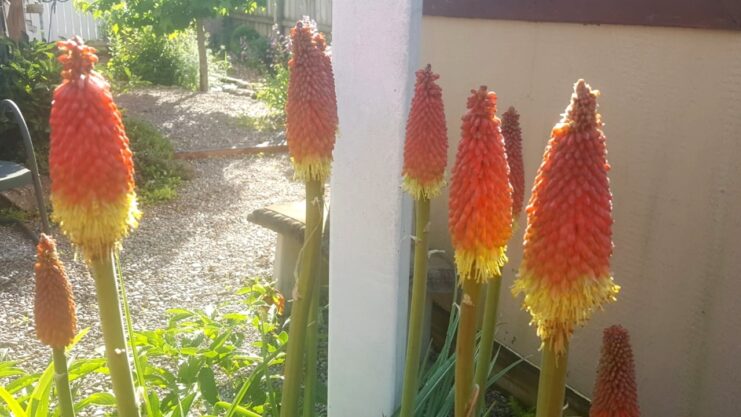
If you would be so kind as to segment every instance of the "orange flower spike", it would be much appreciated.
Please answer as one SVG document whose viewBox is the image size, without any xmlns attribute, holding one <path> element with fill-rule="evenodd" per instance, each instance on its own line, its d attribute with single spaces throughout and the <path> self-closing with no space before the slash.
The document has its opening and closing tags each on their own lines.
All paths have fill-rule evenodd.
<svg viewBox="0 0 741 417">
<path fill-rule="evenodd" d="M 429 63 L 425 69 L 416 71 L 416 78 L 415 91 L 406 127 L 406 139 L 404 151 L 403 181 L 403 188 L 416 199 L 431 199 L 439 194 L 444 182 L 444 173 L 447 161 L 447 132 L 442 95 L 442 88 L 435 82 L 440 76 L 431 71 Z"/>
<path fill-rule="evenodd" d="M 71 287 L 64 267 L 57 254 L 55 241 L 45 234 L 41 234 L 37 249 L 37 260 L 35 266 L 35 304 L 34 313 L 37 338 L 44 344 L 56 348 L 62 349 L 70 344 L 75 336 L 77 329 L 76 307 Z"/>
<path fill-rule="evenodd" d="M 522 136 L 519 119 L 521 115 L 511 106 L 502 116 L 501 130 L 505 140 L 505 145 L 508 165 L 510 170 L 510 180 L 513 190 L 512 197 L 513 195 L 513 219 L 517 219 L 522 210 L 524 198 L 524 167 L 522 151 Z"/>
<path fill-rule="evenodd" d="M 137 223 L 139 214 L 136 201 L 132 155 L 119 111 L 114 102 L 107 82 L 97 73 L 92 70 L 97 59 L 94 48 L 85 45 L 79 37 L 56 43 L 61 52 L 59 60 L 63 65 L 63 83 L 55 89 L 50 121 L 51 141 L 49 161 L 52 184 L 51 197 L 54 209 L 53 216 L 69 239 L 81 249 L 85 256 L 92 259 L 105 255 L 119 243 Z"/>
<path fill-rule="evenodd" d="M 525 293 L 523 307 L 530 312 L 538 334 L 558 354 L 562 354 L 574 329 L 587 321 L 595 309 L 615 300 L 620 287 L 614 283 L 610 270 L 610 257 L 612 253 L 612 207 L 608 176 L 609 165 L 606 160 L 606 145 L 596 101 L 599 92 L 591 89 L 583 80 L 579 80 L 563 119 L 554 128 L 536 177 L 527 211 L 528 221 L 524 241 L 523 258 L 518 277 L 513 286 L 513 294 Z"/>
<path fill-rule="evenodd" d="M 594 390 L 592 403 L 590 411 L 590 417 L 639 417 L 640 413 L 638 404 L 633 355 L 629 335 L 626 329 L 618 325 L 605 329 L 603 336 L 603 343 L 597 378 Z"/>
<path fill-rule="evenodd" d="M 298 23 L 290 32 L 292 56 L 288 64 L 289 70 L 289 82 L 286 109 L 286 136 L 295 171 L 296 178 L 303 181 L 314 180 L 325 181 L 330 173 L 336 131 L 338 124 L 337 107 L 333 74 L 330 55 L 323 35 L 317 32 L 315 23 L 306 18 Z"/>
<path fill-rule="evenodd" d="M 506 245 L 512 234 L 512 188 L 508 179 L 509 171 L 506 159 L 504 140 L 500 131 L 500 120 L 495 116 L 496 106 L 496 94 L 483 86 L 478 90 L 473 90 L 467 104 L 468 110 L 462 119 L 461 136 L 451 180 L 449 203 L 449 228 L 455 253 L 456 263 L 461 279 L 472 279 L 481 282 L 500 274 L 500 268 L 507 260 L 505 253 Z"/>
</svg>

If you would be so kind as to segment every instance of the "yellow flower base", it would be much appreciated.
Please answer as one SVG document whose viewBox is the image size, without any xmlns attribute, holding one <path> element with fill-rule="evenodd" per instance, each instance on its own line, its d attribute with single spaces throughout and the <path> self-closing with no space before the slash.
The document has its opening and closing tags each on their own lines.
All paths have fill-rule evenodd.
<svg viewBox="0 0 741 417">
<path fill-rule="evenodd" d="M 455 251 L 455 262 L 461 281 L 468 279 L 472 279 L 479 283 L 482 283 L 501 275 L 501 268 L 508 260 L 506 254 L 506 246 L 489 249 L 482 248 L 474 251 L 460 249 Z"/>
<path fill-rule="evenodd" d="M 52 195 L 53 210 L 52 219 L 59 223 L 61 229 L 82 252 L 87 259 L 95 259 L 109 255 L 110 251 L 128 234 L 130 230 L 136 227 L 141 214 L 137 207 L 136 195 L 133 191 L 122 196 L 116 202 L 106 203 L 94 201 L 86 205 L 69 203 L 59 195 Z"/>
<path fill-rule="evenodd" d="M 430 200 L 437 196 L 441 193 L 442 187 L 446 184 L 441 180 L 436 181 L 426 184 L 424 184 L 413 178 L 407 175 L 403 177 L 402 189 L 411 195 L 415 200 L 426 199 Z"/>
<path fill-rule="evenodd" d="M 328 179 L 331 173 L 331 165 L 332 161 L 331 159 L 309 158 L 304 158 L 298 163 L 295 158 L 291 158 L 294 168 L 294 178 L 299 181 L 303 182 L 314 181 L 319 181 L 323 183 Z"/>
<path fill-rule="evenodd" d="M 586 276 L 568 283 L 563 280 L 559 285 L 537 277 L 530 271 L 522 267 L 519 276 L 512 288 L 512 293 L 516 296 L 521 293 L 525 294 L 523 306 L 532 316 L 531 325 L 536 325 L 538 337 L 559 355 L 564 353 L 569 340 L 575 328 L 584 324 L 596 309 L 601 309 L 604 304 L 616 301 L 620 286 L 614 283 L 613 278 L 609 275 L 595 278 Z"/>
</svg>

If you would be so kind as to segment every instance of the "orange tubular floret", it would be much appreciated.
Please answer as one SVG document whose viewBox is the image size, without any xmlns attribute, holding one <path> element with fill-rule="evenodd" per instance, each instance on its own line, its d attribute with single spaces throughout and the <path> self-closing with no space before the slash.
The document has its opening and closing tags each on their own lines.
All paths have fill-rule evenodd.
<svg viewBox="0 0 741 417">
<path fill-rule="evenodd" d="M 575 328 L 588 320 L 594 310 L 615 299 L 620 287 L 613 282 L 610 270 L 610 257 L 612 253 L 612 207 L 608 176 L 609 165 L 606 160 L 605 137 L 600 129 L 601 122 L 596 110 L 598 92 L 593 90 L 581 79 L 577 84 L 570 104 L 560 123 L 554 128 L 541 165 L 537 173 L 529 204 L 526 210 L 528 224 L 525 232 L 523 258 L 518 277 L 513 287 L 513 294 L 525 293 L 523 307 L 530 312 L 540 338 L 559 354 L 564 352 L 566 344 Z"/>
<path fill-rule="evenodd" d="M 435 82 L 440 76 L 431 71 L 431 66 L 427 65 L 425 69 L 416 71 L 416 84 L 406 128 L 406 140 L 404 149 L 403 188 L 416 199 L 430 199 L 438 195 L 444 183 L 443 179 L 447 160 L 447 133 L 441 87 Z"/>
<path fill-rule="evenodd" d="M 506 245 L 512 234 L 512 188 L 508 179 L 509 171 L 505 154 L 505 143 L 500 131 L 500 120 L 495 116 L 496 106 L 496 94 L 483 86 L 478 90 L 473 90 L 467 104 L 468 110 L 462 119 L 461 136 L 451 180 L 449 203 L 449 227 L 459 275 L 462 279 L 472 279 L 481 282 L 500 274 L 500 268 L 506 261 Z"/>
<path fill-rule="evenodd" d="M 640 412 L 638 402 L 634 360 L 629 335 L 626 329 L 618 325 L 607 328 L 604 332 L 601 355 L 595 387 L 589 417 L 640 417 Z"/>
<path fill-rule="evenodd" d="M 71 40 L 58 42 L 58 47 L 62 53 L 58 60 L 63 64 L 63 83 L 55 90 L 50 119 L 51 143 L 49 160 L 52 185 L 53 218 L 59 223 L 63 231 L 82 251 L 88 259 L 103 256 L 120 242 L 136 224 L 139 216 L 136 201 L 132 155 L 119 111 L 113 100 L 109 86 L 103 78 L 91 69 L 97 60 L 94 49 L 84 45 L 78 37 Z"/>
<path fill-rule="evenodd" d="M 286 136 L 295 171 L 296 178 L 305 181 L 314 180 L 325 181 L 330 173 L 335 138 L 338 122 L 334 79 L 330 55 L 323 35 L 316 32 L 315 23 L 306 18 L 298 23 L 291 30 L 291 48 L 292 56 L 288 64 L 290 73 L 286 111 Z"/>
<path fill-rule="evenodd" d="M 37 245 L 37 261 L 35 265 L 35 302 L 34 313 L 37 338 L 43 343 L 54 348 L 63 348 L 69 345 L 75 337 L 77 325 L 76 308 L 70 284 L 63 265 L 58 256 L 54 240 L 46 235 L 42 234 Z"/>
<path fill-rule="evenodd" d="M 524 196 L 524 167 L 522 151 L 522 135 L 519 121 L 520 116 L 514 107 L 510 106 L 508 110 L 502 115 L 502 119 L 501 130 L 505 140 L 505 145 L 508 165 L 510 170 L 509 178 L 513 189 L 513 218 L 515 221 L 522 211 Z"/>
</svg>

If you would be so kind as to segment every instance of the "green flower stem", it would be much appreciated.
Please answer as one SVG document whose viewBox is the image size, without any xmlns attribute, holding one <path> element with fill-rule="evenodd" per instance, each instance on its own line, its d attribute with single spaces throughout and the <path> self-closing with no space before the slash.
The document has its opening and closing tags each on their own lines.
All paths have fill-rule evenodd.
<svg viewBox="0 0 741 417">
<path fill-rule="evenodd" d="M 306 181 L 306 222 L 304 244 L 301 254 L 300 267 L 298 274 L 292 309 L 287 350 L 285 362 L 282 398 L 281 417 L 295 417 L 299 416 L 298 404 L 302 375 L 305 340 L 310 306 L 314 288 L 317 282 L 317 270 L 315 266 L 318 264 L 321 244 L 321 235 L 323 212 L 323 183 L 316 180 Z"/>
<path fill-rule="evenodd" d="M 122 322 L 122 315 L 113 259 L 113 252 L 108 255 L 89 261 L 95 281 L 107 361 L 117 405 L 119 417 L 139 417 L 140 415 L 137 403 L 128 355 L 125 335 Z"/>
<path fill-rule="evenodd" d="M 476 332 L 477 310 L 481 285 L 474 280 L 463 280 L 463 293 L 460 305 L 460 319 L 456 344 L 455 389 L 455 417 L 466 417 L 470 415 L 467 408 L 473 392 L 475 336 Z"/>
<path fill-rule="evenodd" d="M 55 372 L 54 376 L 61 417 L 73 417 L 75 415 L 69 382 L 67 366 L 67 360 L 64 348 L 53 348 L 53 360 Z"/>
<path fill-rule="evenodd" d="M 427 287 L 428 235 L 428 226 L 430 214 L 430 199 L 422 198 L 416 201 L 415 250 L 411 305 L 408 329 L 405 370 L 404 375 L 401 408 L 400 417 L 413 417 L 415 399 L 417 394 L 421 350 L 424 313 Z"/>
<path fill-rule="evenodd" d="M 303 417 L 313 417 L 315 413 L 316 390 L 317 382 L 318 333 L 319 311 L 320 286 L 317 282 L 313 291 L 309 313 L 309 321 L 307 326 L 306 347 L 306 373 L 304 385 Z"/>
<path fill-rule="evenodd" d="M 549 345 L 548 341 L 545 341 L 545 345 L 543 349 L 541 369 L 539 381 L 537 402 L 536 409 L 536 417 L 561 417 L 564 403 L 568 352 L 568 346 L 566 346 L 564 351 L 561 355 L 557 355 Z"/>
<path fill-rule="evenodd" d="M 480 393 L 477 403 L 477 412 L 473 415 L 480 415 L 483 410 L 485 396 L 487 389 L 487 381 L 491 365 L 493 347 L 501 285 L 502 280 L 501 276 L 495 276 L 487 283 L 486 296 L 484 303 L 484 315 L 480 343 L 479 356 L 476 368 L 475 380 L 480 389 Z"/>
</svg>

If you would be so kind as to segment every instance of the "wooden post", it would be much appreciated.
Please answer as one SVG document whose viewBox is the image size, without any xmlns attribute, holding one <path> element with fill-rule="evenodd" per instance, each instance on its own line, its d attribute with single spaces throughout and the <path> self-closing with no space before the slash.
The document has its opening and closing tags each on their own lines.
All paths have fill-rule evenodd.
<svg viewBox="0 0 741 417">
<path fill-rule="evenodd" d="M 8 36 L 17 42 L 21 40 L 26 32 L 25 17 L 24 4 L 22 0 L 11 0 L 6 22 L 7 26 Z"/>
<path fill-rule="evenodd" d="M 283 24 L 284 18 L 284 7 L 285 5 L 284 0 L 274 0 L 274 8 L 273 12 L 274 24 L 279 34 L 284 34 L 285 29 Z"/>
<path fill-rule="evenodd" d="M 404 360 L 408 309 L 411 217 L 411 199 L 401 191 L 404 135 L 407 114 L 414 84 L 414 72 L 418 65 L 422 8 L 422 0 L 376 0 L 372 1 L 333 1 L 333 56 L 340 125 L 335 153 L 331 188 L 330 273 L 328 417 L 391 416 L 399 404 Z"/>
<path fill-rule="evenodd" d="M 196 29 L 199 60 L 199 91 L 203 92 L 207 92 L 209 88 L 208 71 L 208 62 L 206 46 L 206 40 L 204 24 L 202 19 L 196 19 Z"/>
</svg>

